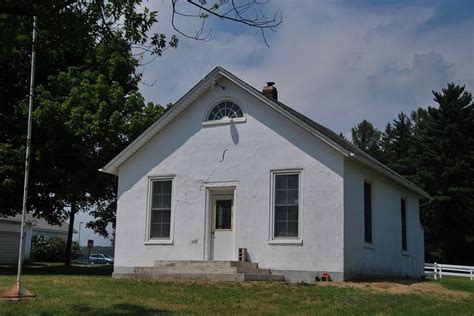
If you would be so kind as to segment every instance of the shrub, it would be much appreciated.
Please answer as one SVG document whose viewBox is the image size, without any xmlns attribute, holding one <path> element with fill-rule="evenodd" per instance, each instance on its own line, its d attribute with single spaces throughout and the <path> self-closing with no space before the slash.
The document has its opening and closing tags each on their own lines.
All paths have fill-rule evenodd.
<svg viewBox="0 0 474 316">
<path fill-rule="evenodd" d="M 33 237 L 32 242 L 31 253 L 34 261 L 39 261 L 56 262 L 60 262 L 64 260 L 66 245 L 63 239 L 59 237 L 46 238 L 42 235 L 38 235 Z M 72 248 L 72 259 L 77 259 L 81 257 L 81 251 L 78 243 L 73 241 Z"/>
</svg>

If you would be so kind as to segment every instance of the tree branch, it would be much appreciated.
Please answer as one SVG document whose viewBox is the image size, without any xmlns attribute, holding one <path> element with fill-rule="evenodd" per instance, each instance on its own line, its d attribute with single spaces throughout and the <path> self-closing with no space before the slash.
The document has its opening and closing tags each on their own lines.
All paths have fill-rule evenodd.
<svg viewBox="0 0 474 316">
<path fill-rule="evenodd" d="M 187 4 L 197 9 L 199 14 L 191 14 L 180 12 L 177 7 L 178 0 L 172 0 L 172 25 L 175 31 L 184 37 L 199 40 L 208 40 L 211 30 L 204 36 L 205 24 L 206 20 L 211 16 L 215 17 L 221 20 L 225 20 L 245 25 L 260 30 L 265 43 L 268 47 L 268 43 L 265 34 L 266 30 L 276 31 L 274 29 L 282 23 L 282 16 L 280 11 L 275 12 L 272 18 L 267 18 L 260 8 L 269 2 L 269 0 L 262 1 L 254 0 L 249 0 L 241 4 L 237 4 L 235 0 L 223 0 L 208 6 L 202 1 L 197 2 L 193 0 L 186 0 Z M 184 31 L 177 25 L 176 16 L 191 18 L 198 18 L 202 20 L 200 28 L 192 35 Z M 218 11 L 229 5 L 228 9 L 221 13 Z M 252 11 L 253 17 L 246 13 Z"/>
</svg>

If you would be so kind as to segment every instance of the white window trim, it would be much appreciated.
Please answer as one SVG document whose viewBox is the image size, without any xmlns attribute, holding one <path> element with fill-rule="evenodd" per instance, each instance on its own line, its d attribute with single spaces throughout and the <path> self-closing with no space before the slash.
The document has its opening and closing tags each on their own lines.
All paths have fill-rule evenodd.
<svg viewBox="0 0 474 316">
<path fill-rule="evenodd" d="M 243 117 L 233 118 L 226 118 L 218 120 L 210 121 L 206 121 L 202 122 L 202 126 L 222 125 L 233 123 L 242 123 L 246 122 L 246 120 L 245 113 Z"/>
<path fill-rule="evenodd" d="M 283 169 L 279 170 L 270 170 L 270 208 L 269 237 L 268 244 L 273 245 L 302 245 L 303 243 L 303 186 L 303 169 Z M 274 216 L 275 196 L 274 192 L 275 184 L 275 175 L 283 175 L 286 174 L 299 174 L 298 193 L 298 237 L 274 237 Z"/>
<path fill-rule="evenodd" d="M 363 239 L 365 248 L 370 249 L 375 249 L 375 228 L 374 230 L 375 224 L 375 211 L 374 204 L 375 206 L 374 199 L 374 182 L 373 180 L 368 178 L 364 178 L 363 181 L 363 208 L 362 206 L 363 212 Z M 365 195 L 364 189 L 365 183 L 367 183 L 371 185 L 371 233 L 372 241 L 370 242 L 365 241 L 365 200 L 364 193 Z"/>
<path fill-rule="evenodd" d="M 245 123 L 246 121 L 246 113 L 243 106 L 242 105 L 238 100 L 230 96 L 224 96 L 216 99 L 212 102 L 205 113 L 205 115 L 202 120 L 202 126 L 225 125 L 225 124 L 236 123 Z M 208 121 L 208 117 L 213 108 L 219 104 L 226 101 L 228 101 L 233 103 L 237 105 L 242 110 L 243 116 L 244 117 L 222 119 L 220 120 Z"/>
<path fill-rule="evenodd" d="M 174 227 L 174 220 L 175 216 L 174 205 L 175 187 L 174 182 L 175 175 L 165 175 L 161 176 L 148 176 L 147 203 L 146 225 L 145 232 L 145 245 L 173 245 Z M 169 238 L 150 238 L 151 211 L 152 193 L 152 183 L 155 181 L 171 181 L 171 202 L 170 227 L 170 233 Z"/>
</svg>

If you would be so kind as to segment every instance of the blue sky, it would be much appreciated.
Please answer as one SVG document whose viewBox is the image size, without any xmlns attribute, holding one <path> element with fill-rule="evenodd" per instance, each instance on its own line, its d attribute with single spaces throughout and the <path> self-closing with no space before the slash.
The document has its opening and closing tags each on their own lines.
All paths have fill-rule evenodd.
<svg viewBox="0 0 474 316">
<path fill-rule="evenodd" d="M 275 81 L 282 101 L 337 132 L 349 133 L 351 127 L 365 118 L 381 128 L 401 111 L 408 112 L 420 106 L 433 105 L 431 90 L 440 90 L 449 82 L 464 84 L 472 91 L 474 84 L 474 1 L 377 1 L 373 0 L 331 1 L 302 0 L 298 1 L 282 1 L 274 0 L 266 7 L 269 11 L 280 10 L 283 16 L 283 22 L 276 33 L 269 34 L 270 48 L 265 46 L 259 32 L 245 26 L 212 20 L 208 27 L 213 30 L 211 39 L 205 43 L 182 38 L 178 49 L 166 51 L 164 55 L 142 69 L 144 82 L 153 86 L 141 85 L 141 91 L 147 100 L 162 104 L 176 101 L 180 97 L 208 72 L 219 64 L 257 88 L 261 88 L 266 81 Z M 169 18 L 170 9 L 166 1 L 157 1 L 152 4 L 159 12 L 156 30 L 172 34 Z M 189 19 L 178 20 L 183 29 L 192 30 L 197 28 L 198 24 Z"/>
<path fill-rule="evenodd" d="M 213 30 L 210 40 L 205 42 L 195 41 L 181 37 L 178 49 L 166 51 L 164 55 L 140 70 L 144 72 L 141 90 L 146 100 L 164 105 L 177 100 L 217 65 L 224 67 L 255 87 L 260 88 L 268 81 L 275 81 L 279 91 L 280 100 L 325 126 L 349 136 L 351 127 L 366 118 L 381 129 L 401 111 L 409 112 L 420 106 L 434 105 L 431 90 L 441 90 L 449 81 L 465 85 L 469 91 L 474 91 L 474 1 L 418 1 L 414 0 L 390 1 L 371 0 L 331 1 L 300 0 L 296 1 L 272 0 L 267 7 L 269 11 L 280 10 L 283 16 L 283 22 L 276 33 L 268 33 L 270 47 L 266 47 L 259 32 L 244 26 L 212 20 L 208 27 Z M 155 31 L 173 34 L 170 18 L 171 9 L 168 1 L 146 2 L 159 12 Z M 183 29 L 192 31 L 200 26 L 191 19 L 182 19 L 177 22 Z M 83 242 L 93 234 L 83 232 L 81 238 Z M 75 221 L 88 221 L 85 214 Z M 179 1 L 179 5 L 186 5 L 186 1 Z"/>
</svg>

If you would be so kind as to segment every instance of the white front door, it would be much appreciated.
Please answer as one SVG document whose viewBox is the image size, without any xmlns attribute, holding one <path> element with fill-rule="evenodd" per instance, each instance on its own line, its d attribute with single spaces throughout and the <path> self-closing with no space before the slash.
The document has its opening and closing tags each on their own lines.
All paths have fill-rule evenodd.
<svg viewBox="0 0 474 316">
<path fill-rule="evenodd" d="M 212 260 L 233 260 L 234 258 L 233 240 L 234 236 L 234 210 L 233 195 L 214 195 L 213 198 L 212 224 L 211 229 L 212 253 Z"/>
</svg>

